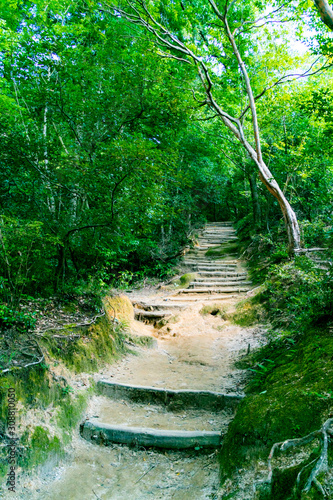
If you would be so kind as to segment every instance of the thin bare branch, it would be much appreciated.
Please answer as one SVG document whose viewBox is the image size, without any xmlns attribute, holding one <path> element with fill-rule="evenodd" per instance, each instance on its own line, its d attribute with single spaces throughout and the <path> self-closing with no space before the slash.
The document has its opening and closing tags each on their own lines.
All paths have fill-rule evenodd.
<svg viewBox="0 0 333 500">
<path fill-rule="evenodd" d="M 303 78 L 315 75 L 332 67 L 333 63 L 329 64 L 325 64 L 315 71 L 311 72 L 311 70 L 320 59 L 321 58 L 317 58 L 305 72 L 300 74 L 298 73 L 291 74 L 282 76 L 272 84 L 267 87 L 261 92 L 254 97 L 255 102 L 262 97 L 265 93 L 273 88 L 278 85 L 291 82 Z M 243 111 L 239 117 L 240 121 L 251 108 L 249 104 Z"/>
</svg>

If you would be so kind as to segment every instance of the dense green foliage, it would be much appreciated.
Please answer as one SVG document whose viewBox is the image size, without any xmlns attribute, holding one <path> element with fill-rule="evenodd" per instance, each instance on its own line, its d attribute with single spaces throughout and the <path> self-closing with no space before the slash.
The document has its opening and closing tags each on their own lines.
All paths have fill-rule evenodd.
<svg viewBox="0 0 333 500">
<path fill-rule="evenodd" d="M 191 85 L 192 73 L 172 62 L 165 61 L 151 53 L 151 42 L 139 31 L 116 19 L 106 18 L 97 12 L 87 16 L 76 4 L 68 7 L 65 18 L 50 10 L 46 18 L 42 6 L 18 12 L 22 18 L 12 31 L 9 19 L 3 24 L 1 96 L 0 197 L 0 254 L 1 262 L 0 293 L 4 302 L 16 304 L 21 295 L 45 295 L 79 286 L 84 287 L 92 280 L 96 282 L 118 283 L 140 270 L 139 276 L 167 273 L 169 261 L 187 241 L 187 235 L 210 214 L 221 197 L 221 191 L 227 179 L 221 156 L 197 123 L 191 119 L 193 103 L 190 93 L 184 94 L 184 86 Z"/>
<path fill-rule="evenodd" d="M 161 57 L 154 40 L 140 27 L 105 12 L 92 2 L 10 2 L 2 7 L 0 50 L 0 104 L 1 126 L 0 163 L 0 295 L 3 302 L 15 309 L 23 296 L 43 296 L 75 290 L 79 293 L 88 287 L 124 283 L 150 275 L 166 276 L 180 247 L 187 243 L 191 231 L 205 220 L 234 219 L 247 226 L 247 231 L 273 239 L 275 229 L 283 224 L 278 203 L 258 181 L 254 165 L 216 119 L 205 121 L 211 113 L 201 105 L 202 91 L 196 68 L 168 57 Z M 329 200 L 332 183 L 331 161 L 332 97 L 328 75 L 319 73 L 310 79 L 290 83 L 267 92 L 258 103 L 264 158 L 288 196 L 302 223 L 304 243 L 310 246 L 331 219 Z M 166 7 L 162 1 L 158 8 L 169 29 L 186 42 L 191 43 L 190 24 L 199 37 L 195 45 L 213 71 L 215 90 L 219 102 L 231 113 L 243 108 L 238 94 L 244 86 L 231 53 L 225 53 L 224 70 L 216 69 L 215 53 L 219 46 L 207 43 L 207 37 L 217 36 L 209 10 L 199 2 L 187 10 L 181 5 Z M 274 46 L 274 36 L 278 39 L 288 36 L 288 29 L 281 27 L 272 33 L 267 26 L 260 35 L 251 36 L 251 28 L 244 28 L 240 47 L 255 91 L 273 82 L 277 71 L 283 74 L 292 64 L 296 68 L 311 63 L 311 54 L 296 56 L 292 46 Z M 310 5 L 301 2 L 285 12 L 298 20 L 298 36 L 301 40 L 308 21 L 316 31 L 319 44 L 312 39 L 312 50 L 328 55 L 330 47 L 325 28 Z M 230 22 L 236 27 L 244 18 L 253 21 L 263 6 L 250 0 L 240 8 L 235 5 Z M 304 25 L 303 10 L 308 8 L 310 15 Z M 245 127 L 252 121 L 246 116 Z M 267 46 L 258 50 L 263 41 Z"/>
</svg>

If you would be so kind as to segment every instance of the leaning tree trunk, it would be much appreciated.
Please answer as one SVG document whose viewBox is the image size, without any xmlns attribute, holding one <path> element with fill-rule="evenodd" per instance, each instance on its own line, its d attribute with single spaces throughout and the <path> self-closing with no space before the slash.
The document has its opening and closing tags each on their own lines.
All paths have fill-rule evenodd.
<svg viewBox="0 0 333 500">
<path fill-rule="evenodd" d="M 322 20 L 329 28 L 329 29 L 333 30 L 333 12 L 332 8 L 328 2 L 327 0 L 314 0 L 314 4 L 315 4 L 319 12 L 320 16 Z"/>
<path fill-rule="evenodd" d="M 259 178 L 269 191 L 277 200 L 280 206 L 285 222 L 287 233 L 289 250 L 290 254 L 295 253 L 301 248 L 300 237 L 300 231 L 296 215 L 280 187 L 267 166 L 263 160 L 260 147 L 260 144 L 257 145 L 257 150 L 255 150 L 249 142 L 245 139 L 243 131 L 242 132 L 232 123 L 230 119 L 222 115 L 221 118 L 224 123 L 233 133 L 244 147 L 251 158 L 255 163 L 259 172 Z M 259 136 L 257 123 L 255 123 L 255 134 L 259 143 Z"/>
<path fill-rule="evenodd" d="M 265 164 L 262 161 L 259 170 L 259 175 L 262 181 L 269 191 L 277 200 L 280 206 L 284 219 L 288 236 L 289 250 L 290 253 L 295 253 L 301 248 L 300 233 L 297 217 L 295 213 L 278 184 Z"/>
<path fill-rule="evenodd" d="M 229 9 L 234 2 L 226 2 L 222 13 L 214 0 L 207 0 L 214 12 L 221 22 L 243 77 L 248 99 L 248 104 L 242 112 L 239 118 L 232 116 L 220 107 L 213 97 L 212 90 L 214 86 L 214 82 L 201 54 L 197 54 L 183 42 L 162 23 L 156 19 L 144 1 L 138 0 L 132 0 L 128 11 L 122 9 L 119 5 L 111 6 L 110 13 L 114 14 L 115 9 L 119 14 L 132 23 L 143 26 L 147 31 L 155 36 L 160 51 L 161 46 L 170 52 L 162 55 L 182 62 L 191 64 L 191 59 L 196 66 L 207 98 L 199 106 L 208 105 L 238 139 L 257 166 L 261 180 L 267 188 L 277 199 L 281 208 L 287 229 L 290 254 L 300 249 L 300 233 L 296 215 L 268 168 L 263 161 L 260 139 L 260 133 L 257 115 L 256 100 L 263 95 L 271 86 L 263 90 L 258 96 L 254 97 L 248 72 L 236 43 L 235 35 L 236 29 L 230 29 L 227 17 Z M 243 120 L 248 110 L 251 110 L 253 126 L 253 136 L 255 148 L 246 140 Z M 177 51 L 177 56 L 173 53 Z"/>
<path fill-rule="evenodd" d="M 254 223 L 258 228 L 261 224 L 261 211 L 259 199 L 258 189 L 256 179 L 256 174 L 257 173 L 253 172 L 249 174 L 248 173 L 248 178 L 250 186 L 252 202 Z"/>
</svg>

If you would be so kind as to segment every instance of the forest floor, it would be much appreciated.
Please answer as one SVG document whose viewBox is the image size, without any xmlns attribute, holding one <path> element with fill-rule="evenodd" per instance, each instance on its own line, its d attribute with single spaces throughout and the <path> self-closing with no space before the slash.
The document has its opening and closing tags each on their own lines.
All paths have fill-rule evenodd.
<svg viewBox="0 0 333 500">
<path fill-rule="evenodd" d="M 172 315 L 162 322 L 152 323 L 133 320 L 130 327 L 133 334 L 152 337 L 154 341 L 152 347 L 133 346 L 131 353 L 121 360 L 94 374 L 95 381 L 103 380 L 138 386 L 152 386 L 158 388 L 215 391 L 226 394 L 242 395 L 248 372 L 235 368 L 235 361 L 263 342 L 264 329 L 259 326 L 245 328 L 234 324 L 229 320 L 238 303 L 246 297 L 246 293 L 233 285 L 219 283 L 213 291 L 177 290 L 173 285 L 169 287 L 149 287 L 127 294 L 133 304 L 151 305 L 144 310 L 150 310 L 162 303 L 173 310 Z M 160 499 L 198 500 L 219 498 L 219 470 L 216 450 L 161 451 L 117 444 L 109 446 L 99 446 L 85 440 L 76 432 L 65 460 L 56 466 L 51 462 L 41 467 L 38 476 L 23 477 L 17 495 L 18 499 L 54 499 L 62 498 L 67 500 L 114 499 L 142 500 L 147 498 Z M 180 409 L 171 412 L 157 405 L 135 404 L 124 399 L 113 400 L 103 395 L 94 395 L 90 400 L 85 419 L 94 422 L 111 422 L 117 424 L 163 429 L 221 431 L 223 436 L 233 415 L 229 411 L 211 412 L 201 409 Z M 206 250 L 199 250 L 187 258 L 200 261 L 199 270 Z M 245 268 L 240 260 L 233 257 L 236 272 L 242 275 Z M 226 254 L 217 261 L 221 264 L 230 262 L 230 256 Z M 221 276 L 230 274 L 221 268 Z M 228 293 L 223 292 L 228 285 Z M 191 284 L 193 290 L 197 284 Z M 77 379 L 83 380 L 81 374 Z"/>
</svg>

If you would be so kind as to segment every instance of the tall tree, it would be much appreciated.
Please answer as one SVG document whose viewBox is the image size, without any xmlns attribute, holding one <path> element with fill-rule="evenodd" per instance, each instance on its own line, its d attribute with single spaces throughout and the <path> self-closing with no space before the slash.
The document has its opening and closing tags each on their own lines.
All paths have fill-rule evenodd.
<svg viewBox="0 0 333 500">
<path fill-rule="evenodd" d="M 257 35 L 252 34 L 260 25 L 282 21 L 277 7 L 278 19 L 273 20 L 274 10 L 266 15 L 267 5 L 262 6 L 257 2 L 231 2 L 224 0 L 217 4 L 212 0 L 166 5 L 165 0 L 158 3 L 135 0 L 126 4 L 120 3 L 104 7 L 108 12 L 125 18 L 132 23 L 143 27 L 153 35 L 158 52 L 163 57 L 175 59 L 182 63 L 196 66 L 205 95 L 205 99 L 197 99 L 199 106 L 208 106 L 238 140 L 257 167 L 260 179 L 278 201 L 286 224 L 290 251 L 297 251 L 300 247 L 300 231 L 296 215 L 286 197 L 263 158 L 260 129 L 257 110 L 257 101 L 278 84 L 290 79 L 287 73 L 259 89 L 253 77 L 255 62 L 253 55 L 260 40 Z M 220 94 L 219 87 L 223 78 L 234 86 L 239 81 L 240 96 L 235 106 L 230 106 L 231 100 L 235 100 L 235 92 L 230 93 L 230 85 L 225 85 L 229 98 Z M 248 112 L 251 116 L 251 132 L 249 127 Z M 243 92 L 248 101 L 243 105 Z M 308 75 L 312 72 L 308 71 L 299 76 Z"/>
</svg>

